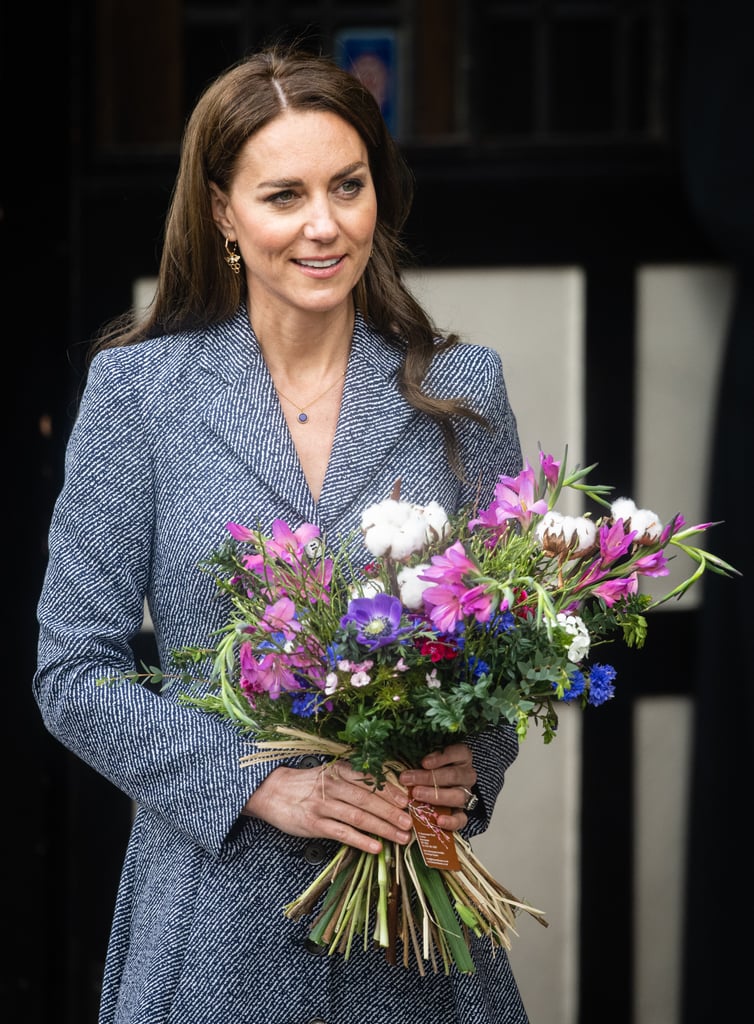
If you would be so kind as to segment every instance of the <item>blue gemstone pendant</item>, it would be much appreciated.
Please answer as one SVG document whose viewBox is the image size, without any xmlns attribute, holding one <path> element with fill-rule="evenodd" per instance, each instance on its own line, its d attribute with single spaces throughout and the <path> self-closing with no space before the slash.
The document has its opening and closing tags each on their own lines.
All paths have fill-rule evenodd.
<svg viewBox="0 0 754 1024">
<path fill-rule="evenodd" d="M 300 412 L 297 418 L 299 422 L 304 423 L 308 422 L 308 415 L 304 412 Z"/>
</svg>

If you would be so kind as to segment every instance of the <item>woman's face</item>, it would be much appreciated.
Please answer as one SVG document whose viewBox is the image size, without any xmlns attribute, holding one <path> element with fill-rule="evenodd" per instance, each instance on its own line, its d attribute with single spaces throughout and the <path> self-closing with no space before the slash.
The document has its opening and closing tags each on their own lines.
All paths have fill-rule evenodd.
<svg viewBox="0 0 754 1024">
<path fill-rule="evenodd" d="M 243 259 L 255 327 L 267 312 L 280 315 L 288 311 L 329 312 L 350 301 L 351 292 L 363 273 L 370 255 L 377 214 L 376 194 L 369 168 L 366 146 L 357 131 L 335 113 L 315 111 L 286 111 L 253 135 L 240 151 L 236 172 L 227 194 L 212 185 L 213 217 L 224 235 L 237 241 Z"/>
</svg>

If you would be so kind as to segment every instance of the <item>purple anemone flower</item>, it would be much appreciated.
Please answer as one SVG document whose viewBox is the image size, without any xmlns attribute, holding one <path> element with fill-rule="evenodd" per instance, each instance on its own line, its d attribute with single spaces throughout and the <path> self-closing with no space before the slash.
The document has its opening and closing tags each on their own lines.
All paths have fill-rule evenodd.
<svg viewBox="0 0 754 1024">
<path fill-rule="evenodd" d="M 409 631 L 411 627 L 401 627 L 402 605 L 400 599 L 385 593 L 380 593 L 370 597 L 355 598 L 349 602 L 347 613 L 341 618 L 340 625 L 346 630 L 352 623 L 357 629 L 356 639 L 359 643 L 372 650 L 394 643 L 400 636 Z"/>
</svg>

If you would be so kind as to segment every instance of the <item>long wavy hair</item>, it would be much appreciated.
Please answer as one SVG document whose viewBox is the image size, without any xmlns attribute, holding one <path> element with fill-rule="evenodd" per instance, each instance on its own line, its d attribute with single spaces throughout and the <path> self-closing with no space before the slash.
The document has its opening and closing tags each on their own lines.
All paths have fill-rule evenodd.
<svg viewBox="0 0 754 1024">
<path fill-rule="evenodd" d="M 202 94 L 188 121 L 182 141 L 179 168 L 167 214 L 155 296 L 145 315 L 127 312 L 103 326 L 88 350 L 89 362 L 101 349 L 133 344 L 152 337 L 204 326 L 230 318 L 246 298 L 245 276 L 230 273 L 224 259 L 224 241 L 212 217 L 210 182 L 229 192 L 240 151 L 250 137 L 286 110 L 333 112 L 351 125 L 365 142 L 377 199 L 377 218 L 372 255 L 354 291 L 354 304 L 379 333 L 404 353 L 397 384 L 408 404 L 435 419 L 442 433 L 451 465 L 462 476 L 454 420 L 464 416 L 486 425 L 485 419 L 462 397 L 443 399 L 428 394 L 422 386 L 430 364 L 437 351 L 460 343 L 456 334 L 442 336 L 400 277 L 408 256 L 401 235 L 413 201 L 414 179 L 388 129 L 373 94 L 357 79 L 328 57 L 274 44 L 237 62 L 213 81 Z"/>
</svg>

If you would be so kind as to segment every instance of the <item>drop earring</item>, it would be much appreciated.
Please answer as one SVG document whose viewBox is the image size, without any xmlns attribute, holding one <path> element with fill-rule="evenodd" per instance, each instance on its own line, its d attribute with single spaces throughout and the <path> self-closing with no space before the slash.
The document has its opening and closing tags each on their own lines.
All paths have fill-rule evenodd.
<svg viewBox="0 0 754 1024">
<path fill-rule="evenodd" d="M 226 255 L 224 257 L 225 261 L 230 267 L 234 274 L 238 275 L 240 271 L 241 256 L 238 250 L 238 246 L 237 242 L 226 237 L 225 244 Z"/>
</svg>

